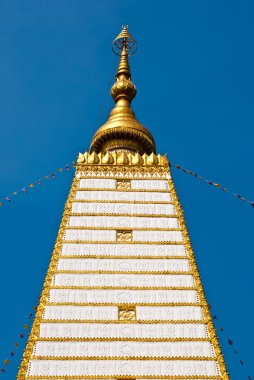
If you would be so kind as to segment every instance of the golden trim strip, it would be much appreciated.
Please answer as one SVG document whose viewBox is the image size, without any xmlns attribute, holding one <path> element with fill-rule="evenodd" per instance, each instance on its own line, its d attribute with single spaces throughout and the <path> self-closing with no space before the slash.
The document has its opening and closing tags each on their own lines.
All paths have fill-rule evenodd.
<svg viewBox="0 0 254 380">
<path fill-rule="evenodd" d="M 60 258 L 69 259 L 77 258 L 78 259 L 90 258 L 101 259 L 148 259 L 168 259 L 166 260 L 184 259 L 189 261 L 189 256 L 163 256 L 135 256 L 107 255 L 63 255 L 61 252 Z"/>
<path fill-rule="evenodd" d="M 123 217 L 121 216 L 136 217 L 140 217 L 159 218 L 161 217 L 166 218 L 178 218 L 178 215 L 176 214 L 133 214 L 121 213 L 123 214 L 117 213 L 76 213 L 71 212 L 67 215 L 70 216 L 118 216 Z"/>
<path fill-rule="evenodd" d="M 180 228 L 175 227 L 169 228 L 154 228 L 145 227 L 147 228 L 137 227 L 131 227 L 133 228 L 124 227 L 118 226 L 120 227 L 102 227 L 76 226 L 69 226 L 69 224 L 66 228 L 66 230 L 112 230 L 116 231 L 117 230 L 123 229 L 126 231 L 147 231 L 151 232 L 162 231 L 177 231 L 181 232 L 183 230 Z"/>
<path fill-rule="evenodd" d="M 52 324 L 56 323 L 77 324 L 131 324 L 139 324 L 137 325 L 144 324 L 202 324 L 206 324 L 205 320 L 143 320 L 139 319 L 131 321 L 132 320 L 125 320 L 127 321 L 121 320 L 89 320 L 61 319 L 44 319 L 40 322 L 43 323 L 50 323 Z M 75 305 L 78 306 L 80 305 Z"/>
<path fill-rule="evenodd" d="M 96 338 L 77 338 L 73 337 L 69 338 L 62 338 L 64 337 L 59 338 L 53 337 L 55 338 L 38 338 L 37 342 L 41 341 L 42 342 L 94 342 L 92 341 L 99 342 L 152 342 L 211 342 L 210 338 L 192 338 L 194 337 L 186 338 L 133 338 L 118 338 L 120 337 L 115 338 L 107 337 L 109 338 L 104 337 Z"/>
<path fill-rule="evenodd" d="M 107 303 L 103 302 L 98 303 L 94 302 L 78 302 L 52 302 L 48 301 L 46 306 L 119 306 L 123 305 L 128 306 L 205 306 L 200 302 L 188 302 L 190 303 L 184 302 L 170 302 L 160 303 L 162 302 L 154 303 L 122 303 L 124 302 L 119 303 L 111 302 Z"/>
<path fill-rule="evenodd" d="M 75 190 L 78 191 L 105 191 L 124 192 L 136 192 L 140 193 L 144 192 L 151 193 L 170 193 L 169 189 L 163 190 L 158 189 L 154 190 L 146 189 L 127 189 L 111 188 L 89 188 L 79 187 Z"/>
<path fill-rule="evenodd" d="M 112 271 L 94 270 L 96 271 L 88 270 L 76 270 L 78 271 L 72 270 L 56 270 L 55 273 L 59 273 L 78 274 L 150 274 L 163 275 L 167 274 L 168 275 L 172 274 L 187 275 L 192 275 L 192 271 L 185 271 L 187 272 L 181 271 Z"/>
<path fill-rule="evenodd" d="M 192 375 L 188 376 L 188 375 L 181 376 L 155 375 L 149 375 L 145 376 L 138 375 L 132 376 L 134 375 L 106 375 L 102 376 L 92 375 L 67 375 L 68 380 L 86 380 L 90 379 L 101 380 L 107 379 L 114 380 L 134 380 L 138 379 L 143 380 L 148 379 L 155 380 L 159 379 L 172 380 L 193 380 L 191 379 L 200 380 L 224 380 L 220 375 L 216 376 L 204 375 Z M 25 378 L 28 380 L 66 380 L 66 375 L 62 376 L 48 376 L 50 375 L 44 376 L 39 375 L 35 376 L 29 376 Z"/>
<path fill-rule="evenodd" d="M 118 240 L 110 241 L 106 241 L 86 240 L 63 240 L 63 243 L 66 244 L 104 244 L 102 245 L 109 244 L 124 244 L 128 245 L 131 244 L 135 245 L 139 244 L 143 244 L 148 245 L 146 244 L 157 245 L 181 245 L 185 246 L 184 241 L 137 241 L 116 241 Z M 121 230 L 124 231 L 126 230 Z"/>
<path fill-rule="evenodd" d="M 191 243 L 188 231 L 182 209 L 175 188 L 174 183 L 171 176 L 171 178 L 168 182 L 169 184 L 169 188 L 177 213 L 179 216 L 179 222 L 180 226 L 183 230 L 183 235 L 185 243 L 186 248 L 190 257 L 190 263 L 198 293 L 199 298 L 203 306 L 203 313 L 207 323 L 209 333 L 216 356 L 221 374 L 221 378 L 224 380 L 230 380 L 227 371 L 224 359 L 219 343 L 213 323 L 210 312 L 205 295 L 202 283 L 200 277 L 195 257 Z"/>
<path fill-rule="evenodd" d="M 167 181 L 171 178 L 167 176 L 168 172 L 165 171 L 165 176 L 161 177 L 142 177 L 124 176 L 123 177 L 121 176 L 117 177 L 116 175 L 112 176 L 108 176 L 94 175 L 86 176 L 81 175 L 79 178 L 79 180 L 84 179 L 105 179 L 124 180 L 136 180 L 140 181 L 145 180 L 163 181 Z M 120 171 L 116 173 L 119 173 L 120 175 L 121 171 Z M 82 172 L 83 170 L 81 169 L 80 171 Z M 155 188 L 154 190 L 156 190 Z"/>
<path fill-rule="evenodd" d="M 216 376 L 202 375 L 192 375 L 188 376 L 188 375 L 181 376 L 155 375 L 149 375 L 145 376 L 138 375 L 132 376 L 134 375 L 106 375 L 102 376 L 92 375 L 81 375 L 83 376 L 77 375 L 68 375 L 67 378 L 69 380 L 86 380 L 90 379 L 101 380 L 107 379 L 114 380 L 134 380 L 139 379 L 143 380 L 148 379 L 155 380 L 159 379 L 172 380 L 193 380 L 191 379 L 200 380 L 224 380 L 220 375 Z M 35 376 L 29 376 L 25 378 L 28 380 L 66 380 L 66 375 L 62 376 L 48 376 L 50 375 L 44 376 L 39 375 Z"/>
<path fill-rule="evenodd" d="M 152 205 L 157 204 L 165 205 L 169 204 L 173 204 L 173 202 L 171 201 L 135 201 L 117 200 L 90 200 L 76 199 L 75 197 L 74 202 L 75 203 L 111 203 L 120 204 L 118 203 L 127 204 L 148 204 Z"/>
<path fill-rule="evenodd" d="M 101 357 L 93 356 L 81 357 L 75 356 L 77 357 L 69 356 L 54 356 L 56 357 L 50 356 L 33 356 L 32 355 L 31 360 L 52 360 L 67 361 L 72 360 L 70 361 L 87 360 L 105 360 L 109 361 L 111 360 L 118 361 L 123 360 L 127 361 L 132 360 L 134 361 L 139 360 L 145 361 L 160 360 L 165 361 L 179 361 L 177 360 L 184 361 L 216 361 L 217 359 L 216 357 L 198 356 L 182 357 L 176 356 L 176 357 L 154 356 L 149 357 L 143 356 L 135 357 L 137 356 L 133 356 L 127 357 L 129 356 L 121 357 L 113 356 L 111 357 L 107 356 Z"/>
<path fill-rule="evenodd" d="M 186 286 L 179 287 L 175 286 L 168 286 L 170 287 L 164 286 L 135 286 L 52 286 L 51 289 L 57 289 L 66 290 L 70 289 L 75 290 L 197 290 L 196 287 Z"/>
</svg>

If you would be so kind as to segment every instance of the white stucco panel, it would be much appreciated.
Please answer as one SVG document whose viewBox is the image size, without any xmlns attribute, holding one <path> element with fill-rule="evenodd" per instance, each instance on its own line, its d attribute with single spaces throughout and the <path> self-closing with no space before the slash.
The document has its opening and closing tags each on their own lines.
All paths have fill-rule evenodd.
<svg viewBox="0 0 254 380">
<path fill-rule="evenodd" d="M 43 315 L 43 319 L 52 320 L 56 320 L 60 319 L 65 320 L 105 320 L 118 320 L 118 307 L 114 306 L 96 306 L 98 307 L 90 306 L 52 306 L 46 305 Z"/>
<path fill-rule="evenodd" d="M 115 189 L 116 185 L 116 181 L 113 179 L 101 179 L 95 178 L 93 179 L 80 179 L 78 185 L 79 188 L 88 188 L 88 189 L 93 188 L 104 189 L 102 188 L 109 189 Z"/>
<path fill-rule="evenodd" d="M 153 307 L 147 306 L 137 306 L 136 313 L 137 319 L 144 320 L 203 320 L 203 315 L 201 307 L 195 306 L 151 306 Z"/>
<path fill-rule="evenodd" d="M 150 192 L 120 191 L 83 191 L 81 190 L 76 192 L 75 199 L 81 200 L 110 201 L 131 201 L 162 202 L 166 202 L 171 201 L 171 197 L 169 191 L 168 193 L 154 192 Z"/>
<path fill-rule="evenodd" d="M 184 245 L 177 245 L 143 244 L 136 245 L 116 244 L 112 244 L 108 245 L 104 244 L 71 244 L 63 243 L 61 250 L 61 255 L 82 255 L 87 256 L 91 255 L 100 256 L 141 256 L 159 256 L 163 257 L 178 256 L 187 256 L 187 252 Z"/>
<path fill-rule="evenodd" d="M 54 357 L 58 356 L 73 357 L 152 357 L 213 357 L 213 352 L 212 347 L 210 342 L 116 342 L 95 342 L 92 341 L 88 342 L 36 342 L 33 352 L 34 356 L 50 356 Z"/>
<path fill-rule="evenodd" d="M 68 289 L 50 289 L 49 300 L 50 302 L 71 303 L 88 303 L 97 304 L 104 303 L 102 304 L 112 303 L 116 304 L 155 303 L 194 303 L 198 302 L 198 296 L 196 290 L 152 290 L 154 291 L 146 290 L 90 290 Z"/>
<path fill-rule="evenodd" d="M 182 376 L 186 375 L 193 376 L 214 376 L 218 375 L 218 365 L 216 361 L 188 360 L 169 360 L 148 361 L 136 360 L 88 360 L 73 360 L 69 361 L 55 360 L 31 360 L 28 375 L 34 376 L 38 375 L 45 376 L 79 376 L 92 375 L 99 376 L 108 375 L 117 376 L 121 375 L 144 376 L 178 376 Z"/>
<path fill-rule="evenodd" d="M 107 287 L 111 286 L 118 287 L 179 287 L 185 286 L 186 287 L 194 286 L 194 279 L 192 275 L 174 275 L 170 274 L 162 276 L 163 275 L 154 275 L 140 274 L 136 275 L 130 274 L 70 274 L 60 273 L 54 275 L 52 284 L 55 286 L 77 286 L 92 287 L 90 286 L 99 287 Z"/>
<path fill-rule="evenodd" d="M 208 337 L 208 332 L 205 324 L 186 323 L 162 324 L 125 324 L 81 323 L 63 323 L 41 323 L 40 328 L 40 337 L 43 338 L 116 338 L 138 338 L 161 338 L 165 339 L 170 338 L 204 338 Z"/>
<path fill-rule="evenodd" d="M 140 259 L 114 259 L 84 258 L 60 258 L 58 262 L 57 268 L 58 270 L 85 271 L 104 271 L 139 272 L 144 271 L 151 272 L 155 272 L 176 271 L 187 272 L 190 270 L 189 261 L 184 259 Z"/>
<path fill-rule="evenodd" d="M 168 182 L 167 180 L 133 180 L 132 179 L 131 184 L 132 189 L 136 189 L 155 190 L 167 190 L 169 189 Z"/>
<path fill-rule="evenodd" d="M 137 204 L 115 203 L 95 203 L 97 202 L 91 203 L 86 203 L 72 202 L 72 212 L 77 213 L 84 214 L 82 213 L 91 214 L 102 214 L 106 213 L 111 214 L 131 214 L 136 215 L 140 214 L 155 215 L 175 215 L 175 209 L 173 204 Z"/>
<path fill-rule="evenodd" d="M 90 215 L 88 216 L 70 216 L 68 220 L 68 226 L 93 227 L 100 227 L 123 228 L 148 228 L 152 229 L 161 228 L 179 228 L 179 223 L 177 218 L 173 218 L 155 217 L 152 218 L 148 217 L 124 216 L 112 216 Z"/>
</svg>

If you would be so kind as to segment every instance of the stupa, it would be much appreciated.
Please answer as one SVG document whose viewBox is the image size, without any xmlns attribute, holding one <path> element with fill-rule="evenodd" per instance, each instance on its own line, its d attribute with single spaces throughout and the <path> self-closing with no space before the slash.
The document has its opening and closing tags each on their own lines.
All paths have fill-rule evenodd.
<svg viewBox="0 0 254 380">
<path fill-rule="evenodd" d="M 120 56 L 120 62 L 111 92 L 115 105 L 107 121 L 94 135 L 89 152 L 80 153 L 73 181 L 65 207 L 55 246 L 49 266 L 36 315 L 17 377 L 18 380 L 32 380 L 145 379 L 212 379 L 225 380 L 229 379 L 205 295 L 182 211 L 171 175 L 170 164 L 166 156 L 156 153 L 155 142 L 151 134 L 137 119 L 131 107 L 131 102 L 137 93 L 131 78 L 128 57 L 134 53 L 138 45 L 125 26 L 122 30 L 113 43 L 113 51 Z"/>
</svg>

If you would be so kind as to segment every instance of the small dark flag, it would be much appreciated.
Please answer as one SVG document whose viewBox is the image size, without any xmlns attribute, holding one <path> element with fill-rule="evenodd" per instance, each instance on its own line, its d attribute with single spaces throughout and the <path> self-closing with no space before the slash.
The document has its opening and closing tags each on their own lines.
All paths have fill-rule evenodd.
<svg viewBox="0 0 254 380">
<path fill-rule="evenodd" d="M 253 208 L 254 206 L 254 202 L 250 202 L 250 203 L 252 206 Z"/>
<path fill-rule="evenodd" d="M 41 180 L 38 180 L 36 181 L 38 185 L 41 185 Z"/>
<path fill-rule="evenodd" d="M 243 367 L 244 364 L 242 360 L 240 360 L 240 363 Z"/>
<path fill-rule="evenodd" d="M 7 371 L 5 369 L 1 368 L 1 373 L 5 373 Z"/>
<path fill-rule="evenodd" d="M 213 317 L 214 320 L 218 318 L 217 317 L 215 314 Z"/>
<path fill-rule="evenodd" d="M 14 352 L 12 350 L 10 353 L 10 356 L 14 356 Z"/>
<path fill-rule="evenodd" d="M 56 176 L 54 172 L 52 172 L 51 175 L 52 179 L 55 179 Z"/>
<path fill-rule="evenodd" d="M 233 345 L 233 341 L 230 339 L 228 339 L 229 346 L 230 344 L 232 346 Z"/>
<path fill-rule="evenodd" d="M 219 330 L 223 332 L 225 330 L 223 328 L 219 328 L 221 329 Z"/>
<path fill-rule="evenodd" d="M 10 198 L 11 197 L 6 196 L 5 199 L 6 200 L 9 202 L 11 201 Z"/>
<path fill-rule="evenodd" d="M 69 171 L 70 169 L 69 165 L 66 165 L 65 167 L 66 171 Z"/>
<path fill-rule="evenodd" d="M 20 333 L 19 336 L 21 339 L 24 338 L 24 334 Z"/>
</svg>

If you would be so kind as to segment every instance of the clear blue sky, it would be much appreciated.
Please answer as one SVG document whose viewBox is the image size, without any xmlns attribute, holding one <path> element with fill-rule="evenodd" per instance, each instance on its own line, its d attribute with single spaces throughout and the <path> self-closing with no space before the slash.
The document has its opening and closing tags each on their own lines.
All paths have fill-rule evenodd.
<svg viewBox="0 0 254 380">
<path fill-rule="evenodd" d="M 118 61 L 111 51 L 111 41 L 119 32 L 122 23 L 128 23 L 130 31 L 139 43 L 137 54 L 131 60 L 132 76 L 139 92 L 133 106 L 138 118 L 153 133 L 159 152 L 168 154 L 170 160 L 226 186 L 234 191 L 253 199 L 254 49 L 253 45 L 254 27 L 254 1 L 199 0 L 116 1 L 50 0 L 1 0 L 0 5 L 0 163 L 1 194 L 6 195 L 76 158 L 78 151 L 86 151 L 95 130 L 104 122 L 112 106 L 109 93 Z M 253 351 L 254 329 L 253 318 L 254 308 L 253 285 L 253 228 L 254 208 L 216 189 L 174 170 L 174 177 L 187 222 L 208 300 L 219 316 L 217 326 L 222 325 L 232 339 L 250 374 L 254 377 L 254 355 Z M 0 209 L 1 233 L 0 320 L 0 357 L 1 363 L 8 354 L 29 312 L 38 299 L 55 240 L 73 173 L 58 174 L 57 179 L 31 191 L 28 195 L 21 194 L 10 204 Z M 231 380 L 248 379 L 222 335 L 221 341 Z M 6 379 L 14 379 L 23 349 L 17 350 L 6 374 L 1 376 Z"/>
</svg>

